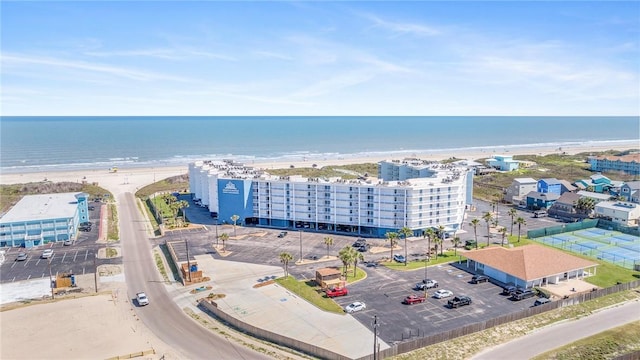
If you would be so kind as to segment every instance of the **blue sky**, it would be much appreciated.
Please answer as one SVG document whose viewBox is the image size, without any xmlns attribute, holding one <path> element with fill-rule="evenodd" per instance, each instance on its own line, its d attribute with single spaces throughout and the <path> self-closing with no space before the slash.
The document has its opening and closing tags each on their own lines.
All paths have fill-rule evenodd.
<svg viewBox="0 0 640 360">
<path fill-rule="evenodd" d="M 200 2 L 142 1 L 135 2 L 71 1 L 63 2 L 3 1 L 1 5 L 1 110 L 3 115 L 636 115 L 640 112 L 640 2 L 524 1 L 383 2 L 346 1 L 324 2 Z"/>
</svg>

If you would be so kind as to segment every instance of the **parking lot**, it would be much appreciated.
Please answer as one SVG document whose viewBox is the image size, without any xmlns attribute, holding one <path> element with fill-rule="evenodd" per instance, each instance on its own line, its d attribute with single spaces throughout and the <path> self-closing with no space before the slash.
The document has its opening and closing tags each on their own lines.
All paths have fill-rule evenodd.
<svg viewBox="0 0 640 360">
<path fill-rule="evenodd" d="M 425 270 L 403 271 L 391 270 L 383 266 L 368 267 L 363 263 L 358 266 L 367 272 L 367 279 L 349 286 L 349 295 L 333 299 L 343 307 L 355 301 L 363 301 L 367 309 L 353 314 L 363 325 L 370 327 L 375 314 L 378 318 L 380 336 L 386 343 L 402 342 L 414 337 L 434 334 L 472 323 L 484 321 L 507 313 L 520 311 L 533 305 L 535 298 L 512 302 L 509 297 L 501 294 L 503 288 L 490 282 L 470 284 L 472 274 L 451 265 L 439 265 L 429 267 L 425 276 Z M 247 227 L 237 227 L 235 233 L 232 225 L 211 225 L 210 220 L 204 229 L 173 230 L 155 242 L 177 241 L 176 251 L 181 261 L 186 261 L 186 243 L 188 243 L 190 260 L 194 260 L 196 255 L 209 254 L 217 259 L 280 266 L 279 253 L 286 252 L 292 253 L 294 260 L 289 266 L 289 273 L 299 279 L 315 279 L 315 270 L 329 266 L 343 266 L 339 260 L 317 261 L 328 253 L 323 239 L 330 235 L 334 241 L 328 254 L 335 256 L 343 246 L 351 246 L 357 237 L 289 230 L 286 236 L 279 238 L 280 229 L 270 229 Z M 415 284 L 426 277 L 438 281 L 440 287 L 428 290 L 428 299 L 423 303 L 405 306 L 401 301 L 408 295 L 424 295 L 423 291 L 412 290 Z M 473 304 L 454 309 L 445 306 L 450 298 L 434 299 L 432 294 L 439 289 L 448 289 L 455 295 L 465 295 L 471 297 Z M 462 231 L 457 234 L 462 240 L 473 239 L 473 231 L 468 224 L 474 217 L 481 217 L 484 212 L 491 210 L 491 204 L 481 203 L 474 212 L 468 214 Z M 420 237 L 411 239 L 406 243 L 409 262 L 424 255 L 427 241 Z M 538 219 L 528 212 L 519 210 L 517 215 L 527 219 L 527 227 L 522 229 L 523 235 L 527 228 L 547 226 L 556 222 L 552 219 L 546 218 Z M 216 234 L 226 233 L 231 237 L 226 243 L 226 253 L 216 252 Z M 378 253 L 364 252 L 365 261 L 376 261 L 389 258 L 389 250 Z M 502 206 L 499 219 L 502 226 L 508 226 L 511 220 L 506 214 L 509 208 Z M 208 215 L 206 208 L 195 206 L 189 208 L 189 212 L 199 212 L 202 219 Z M 386 246 L 386 239 L 366 239 L 373 246 Z M 486 234 L 485 227 L 478 227 L 479 242 L 485 241 L 480 236 Z M 404 254 L 404 249 L 394 251 L 394 254 Z M 297 264 L 301 254 L 305 262 Z M 400 239 L 399 246 L 404 247 L 404 241 Z M 497 237 L 491 241 L 501 241 Z"/>
<path fill-rule="evenodd" d="M 121 264 L 123 260 L 119 257 L 108 259 L 95 258 L 99 249 L 105 246 L 96 243 L 99 233 L 101 207 L 97 204 L 90 204 L 94 206 L 94 210 L 90 210 L 90 219 L 92 224 L 91 231 L 79 231 L 77 239 L 70 246 L 64 246 L 62 241 L 28 249 L 24 248 L 8 248 L 5 254 L 5 261 L 0 267 L 0 282 L 4 283 L 49 277 L 49 269 L 51 269 L 51 274 L 55 277 L 57 273 L 72 273 L 80 275 L 95 272 L 95 267 L 105 264 Z M 40 258 L 45 249 L 53 249 L 53 255 L 48 259 Z M 20 261 L 15 260 L 19 253 L 26 253 L 28 259 Z"/>
</svg>

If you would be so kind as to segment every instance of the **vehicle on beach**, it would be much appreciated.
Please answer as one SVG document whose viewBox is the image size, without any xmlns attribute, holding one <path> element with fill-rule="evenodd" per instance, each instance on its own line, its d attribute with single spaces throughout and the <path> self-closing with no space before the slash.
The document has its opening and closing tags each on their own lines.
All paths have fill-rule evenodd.
<svg viewBox="0 0 640 360">
<path fill-rule="evenodd" d="M 410 305 L 417 303 L 421 303 L 426 301 L 426 298 L 421 296 L 412 295 L 408 295 L 402 302 L 403 304 Z"/>
</svg>

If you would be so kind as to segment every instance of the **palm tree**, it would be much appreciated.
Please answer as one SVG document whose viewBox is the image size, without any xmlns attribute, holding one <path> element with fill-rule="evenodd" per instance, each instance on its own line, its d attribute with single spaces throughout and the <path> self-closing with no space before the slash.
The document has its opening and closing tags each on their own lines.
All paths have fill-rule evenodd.
<svg viewBox="0 0 640 360">
<path fill-rule="evenodd" d="M 333 238 L 329 236 L 328 236 L 324 238 L 324 243 L 327 247 L 327 257 L 329 257 L 329 250 L 330 246 L 332 246 L 334 242 Z"/>
<path fill-rule="evenodd" d="M 340 250 L 338 256 L 338 257 L 343 263 L 343 270 L 345 278 L 346 278 L 347 274 L 347 270 L 349 265 L 354 262 L 353 258 L 354 259 L 356 252 L 351 246 L 346 246 Z"/>
<path fill-rule="evenodd" d="M 515 222 L 518 226 L 518 242 L 520 242 L 521 232 L 521 226 L 526 225 L 526 221 L 524 218 L 520 217 L 518 217 Z"/>
<path fill-rule="evenodd" d="M 231 220 L 233 221 L 234 229 L 234 237 L 238 236 L 236 234 L 236 224 L 240 217 L 239 216 L 234 214 L 234 215 L 231 216 Z"/>
<path fill-rule="evenodd" d="M 517 215 L 517 210 L 513 208 L 511 208 L 508 213 L 508 214 L 511 218 L 511 225 L 510 236 L 513 236 L 513 231 L 514 219 Z"/>
<path fill-rule="evenodd" d="M 591 214 L 591 213 L 595 207 L 595 201 L 593 198 L 585 197 L 580 197 L 576 203 L 576 211 L 579 213 L 587 215 Z"/>
<path fill-rule="evenodd" d="M 493 218 L 493 214 L 492 216 L 491 212 L 486 212 L 482 217 L 482 219 L 486 222 L 487 228 L 487 246 L 489 246 L 490 242 L 490 238 L 491 236 L 490 231 L 490 227 L 491 221 Z"/>
<path fill-rule="evenodd" d="M 426 236 L 428 240 L 428 249 L 427 254 L 429 260 L 431 253 L 431 240 L 436 236 L 435 232 L 433 228 L 428 228 L 427 230 L 423 232 L 423 236 Z"/>
<path fill-rule="evenodd" d="M 445 233 L 445 227 L 442 225 L 441 224 L 438 228 L 438 232 L 440 237 L 440 245 L 441 255 L 443 255 L 443 251 L 444 245 L 446 231 Z"/>
<path fill-rule="evenodd" d="M 354 264 L 354 279 L 356 275 L 356 273 L 357 265 L 359 261 L 363 262 L 364 261 L 364 257 L 362 253 L 355 251 L 354 252 L 353 262 Z"/>
<path fill-rule="evenodd" d="M 505 246 L 504 245 L 505 238 L 507 231 L 506 227 L 499 227 L 501 228 L 497 231 L 502 235 L 502 239 L 501 246 Z"/>
<path fill-rule="evenodd" d="M 408 227 L 404 227 L 399 230 L 399 234 L 403 235 L 404 239 L 405 257 L 405 266 L 407 266 L 407 260 L 406 262 L 407 256 L 407 240 L 408 236 L 413 235 L 413 231 L 409 228 Z"/>
<path fill-rule="evenodd" d="M 387 239 L 390 243 L 390 258 L 393 259 L 393 249 L 397 243 L 398 235 L 396 232 L 386 232 L 385 235 Z"/>
<path fill-rule="evenodd" d="M 225 244 L 228 239 L 229 239 L 229 235 L 226 233 L 222 233 L 219 237 L 222 242 L 223 245 L 222 250 L 224 252 L 226 252 Z"/>
<path fill-rule="evenodd" d="M 480 221 L 479 219 L 475 218 L 470 223 L 474 230 L 475 246 L 476 249 L 478 249 L 477 231 L 477 227 Z"/>
<path fill-rule="evenodd" d="M 435 246 L 434 244 L 435 250 L 435 259 L 437 259 L 438 255 L 438 250 L 441 245 L 443 241 L 440 237 L 436 236 L 435 238 L 434 236 L 434 240 Z"/>
<path fill-rule="evenodd" d="M 283 252 L 279 254 L 280 261 L 284 264 L 284 268 L 285 278 L 288 277 L 288 265 L 291 260 L 293 260 L 293 256 L 289 253 L 287 252 Z"/>
<path fill-rule="evenodd" d="M 461 243 L 461 239 L 457 236 L 453 238 L 452 243 L 453 241 L 454 251 L 454 256 L 457 255 L 457 248 L 460 244 Z"/>
</svg>

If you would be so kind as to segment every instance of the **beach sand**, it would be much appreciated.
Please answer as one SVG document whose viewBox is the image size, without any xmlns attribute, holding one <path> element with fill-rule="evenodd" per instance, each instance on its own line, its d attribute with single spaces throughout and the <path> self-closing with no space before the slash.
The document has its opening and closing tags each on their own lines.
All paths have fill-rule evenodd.
<svg viewBox="0 0 640 360">
<path fill-rule="evenodd" d="M 37 305 L 21 309 L 7 311 L 2 313 L 2 358 L 31 358 L 36 357 L 59 358 L 102 358 L 145 350 L 152 347 L 160 351 L 155 355 L 145 357 L 158 359 L 160 354 L 169 355 L 171 351 L 150 333 L 124 304 L 114 303 L 109 296 L 97 296 Z M 108 169 L 64 172 L 40 172 L 16 174 L 1 174 L 0 183 L 9 184 L 36 182 L 47 180 L 55 182 L 63 181 L 96 183 L 100 186 L 109 190 L 116 196 L 121 193 L 132 192 L 148 184 L 173 176 L 188 173 L 188 163 L 178 167 L 166 167 L 121 169 L 116 173 L 110 173 Z M 360 163 L 372 163 L 391 158 L 365 157 L 359 158 L 344 158 L 289 162 L 247 163 L 246 165 L 264 169 L 287 168 L 291 166 L 304 167 L 351 164 Z M 560 150 L 550 147 L 522 148 L 512 154 L 529 154 L 542 155 L 565 152 L 569 154 L 610 150 L 626 150 L 639 147 L 631 142 L 621 143 L 617 142 L 598 146 L 587 145 L 564 147 Z M 490 157 L 496 154 L 510 155 L 496 147 L 496 151 L 459 151 L 414 154 L 410 156 L 428 160 L 442 160 L 452 157 L 475 160 Z M 91 345 L 98 337 L 101 345 L 108 347 L 108 352 L 96 353 Z M 40 342 L 46 338 L 46 344 L 37 344 L 44 352 L 30 352 L 34 339 Z M 47 331 L 49 324 L 54 324 L 55 330 Z M 96 319 L 103 319 L 101 323 L 96 323 Z"/>
</svg>

